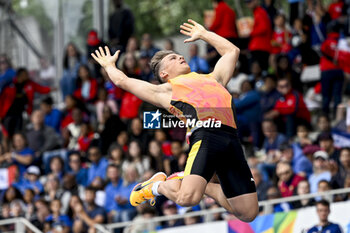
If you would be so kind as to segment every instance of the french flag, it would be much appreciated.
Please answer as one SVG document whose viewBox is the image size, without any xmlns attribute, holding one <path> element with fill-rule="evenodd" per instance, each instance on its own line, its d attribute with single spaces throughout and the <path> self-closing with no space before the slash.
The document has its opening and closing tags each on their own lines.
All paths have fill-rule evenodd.
<svg viewBox="0 0 350 233">
<path fill-rule="evenodd" d="M 13 165 L 7 168 L 0 168 L 0 190 L 2 190 L 6 189 L 11 186 L 11 185 L 15 180 L 17 170 L 17 166 Z"/>
</svg>

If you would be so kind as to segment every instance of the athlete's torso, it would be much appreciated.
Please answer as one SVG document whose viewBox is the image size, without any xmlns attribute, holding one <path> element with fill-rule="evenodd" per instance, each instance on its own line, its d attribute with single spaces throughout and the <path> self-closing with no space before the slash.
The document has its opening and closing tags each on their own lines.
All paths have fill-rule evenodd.
<svg viewBox="0 0 350 233">
<path fill-rule="evenodd" d="M 169 110 L 168 111 L 184 121 L 192 119 L 203 121 L 210 119 L 214 119 L 222 122 L 220 123 L 236 129 L 236 126 L 234 112 L 233 108 L 232 97 L 228 91 L 209 74 L 208 75 L 193 72 L 179 76 L 173 79 L 168 80 L 172 87 L 172 96 Z"/>
</svg>

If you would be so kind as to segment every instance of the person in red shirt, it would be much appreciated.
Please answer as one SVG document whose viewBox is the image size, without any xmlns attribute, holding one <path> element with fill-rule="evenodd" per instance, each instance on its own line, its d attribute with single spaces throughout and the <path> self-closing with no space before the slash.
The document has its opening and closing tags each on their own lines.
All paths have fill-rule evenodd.
<svg viewBox="0 0 350 233">
<path fill-rule="evenodd" d="M 305 180 L 305 177 L 295 174 L 293 172 L 292 168 L 290 164 L 286 162 L 279 162 L 277 165 L 276 169 L 276 173 L 279 179 L 278 186 L 282 197 L 286 197 L 293 196 L 300 181 Z"/>
<path fill-rule="evenodd" d="M 301 123 L 304 124 L 309 125 L 311 119 L 309 110 L 307 108 L 302 95 L 298 92 L 293 89 L 292 88 L 290 80 L 286 77 L 282 77 L 284 78 L 279 79 L 277 85 L 277 89 L 281 96 L 281 97 L 276 103 L 273 110 L 265 114 L 265 118 L 274 119 L 280 117 L 283 123 L 286 128 L 286 134 L 289 138 L 295 135 L 296 131 L 296 126 Z"/>
<path fill-rule="evenodd" d="M 342 14 L 343 9 L 344 5 L 344 4 L 343 0 L 333 0 L 333 2 L 329 5 L 328 12 L 332 20 L 335 20 L 339 18 Z"/>
<path fill-rule="evenodd" d="M 98 87 L 96 79 L 92 78 L 90 72 L 89 68 L 85 65 L 81 65 L 79 68 L 77 81 L 77 85 L 78 89 L 76 90 L 75 91 L 73 95 L 78 99 L 81 100 L 86 103 L 91 102 L 92 102 L 96 99 L 97 95 L 97 91 Z"/>
<path fill-rule="evenodd" d="M 231 41 L 231 42 L 235 42 L 234 40 L 238 38 L 236 27 L 236 15 L 234 10 L 227 4 L 222 0 L 213 0 L 213 6 L 215 9 L 215 18 L 212 24 L 208 29 L 223 37 Z"/>
<path fill-rule="evenodd" d="M 45 94 L 49 93 L 52 89 L 51 88 L 42 86 L 34 82 L 30 79 L 28 71 L 24 68 L 20 68 L 17 72 L 16 76 L 13 82 L 8 86 L 4 89 L 0 95 L 0 119 L 2 120 L 3 128 L 3 132 L 5 136 L 12 136 L 17 130 L 21 130 L 23 121 L 22 114 L 26 109 L 28 115 L 32 114 L 33 106 L 34 94 L 37 93 Z"/>
<path fill-rule="evenodd" d="M 274 18 L 275 29 L 273 33 L 271 42 L 272 48 L 271 54 L 277 54 L 284 53 L 284 54 L 288 53 L 291 49 L 290 41 L 291 39 L 291 34 L 286 27 L 286 19 L 284 15 L 283 14 L 279 14 Z"/>
<path fill-rule="evenodd" d="M 333 106 L 333 114 L 335 115 L 338 104 L 340 104 L 342 99 L 342 88 L 344 80 L 344 75 L 342 70 L 338 63 L 338 51 L 337 47 L 340 34 L 339 33 L 340 28 L 336 25 L 330 29 L 326 39 L 321 46 L 321 50 L 322 56 L 320 60 L 321 78 L 322 107 L 323 113 L 329 114 L 330 112 L 329 106 L 333 96 L 334 105 Z"/>
<path fill-rule="evenodd" d="M 249 8 L 253 11 L 254 19 L 254 23 L 252 31 L 250 35 L 249 49 L 251 52 L 253 62 L 254 61 L 258 61 L 262 69 L 266 71 L 268 67 L 269 56 L 271 51 L 271 43 L 272 29 L 270 19 L 267 13 L 259 4 L 259 0 L 244 0 L 247 4 L 248 8 Z"/>
</svg>

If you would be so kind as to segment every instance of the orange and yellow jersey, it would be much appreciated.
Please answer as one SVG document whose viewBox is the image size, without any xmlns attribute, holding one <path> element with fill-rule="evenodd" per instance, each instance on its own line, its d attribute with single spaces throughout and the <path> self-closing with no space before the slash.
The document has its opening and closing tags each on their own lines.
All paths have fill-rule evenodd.
<svg viewBox="0 0 350 233">
<path fill-rule="evenodd" d="M 172 85 L 172 99 L 168 111 L 183 121 L 192 120 L 203 121 L 211 119 L 215 119 L 217 121 L 221 121 L 221 124 L 237 129 L 235 118 L 234 106 L 232 97 L 228 91 L 219 83 L 216 80 L 211 74 L 200 74 L 193 72 L 187 74 L 178 76 L 167 81 Z"/>
</svg>

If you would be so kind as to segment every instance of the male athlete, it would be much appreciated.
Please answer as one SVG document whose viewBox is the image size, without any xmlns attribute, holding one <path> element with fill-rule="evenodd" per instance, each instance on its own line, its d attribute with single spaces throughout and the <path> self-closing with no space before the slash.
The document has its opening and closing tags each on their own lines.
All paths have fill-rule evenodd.
<svg viewBox="0 0 350 233">
<path fill-rule="evenodd" d="M 243 151 L 237 135 L 237 129 L 232 98 L 225 88 L 233 73 L 240 52 L 238 48 L 227 40 L 212 32 L 207 31 L 203 26 L 192 20 L 188 20 L 188 23 L 182 23 L 180 33 L 190 37 L 183 42 L 191 42 L 201 39 L 214 46 L 221 56 L 212 73 L 205 75 L 192 72 L 183 57 L 171 51 L 161 51 L 155 54 L 151 61 L 151 66 L 155 76 L 160 80 L 162 84 L 156 85 L 140 80 L 127 77 L 124 73 L 116 68 L 115 63 L 119 54 L 119 50 L 112 56 L 108 48 L 96 50 L 92 57 L 104 68 L 115 85 L 134 94 L 141 99 L 152 104 L 166 109 L 178 117 L 188 115 L 197 120 L 215 119 L 221 121 L 221 128 L 215 128 L 193 127 L 189 132 L 190 151 L 185 168 L 183 179 L 168 179 L 164 173 L 157 173 L 149 180 L 137 185 L 131 194 L 130 199 L 131 204 L 136 206 L 147 200 L 154 201 L 155 196 L 162 195 L 182 206 L 190 206 L 197 205 L 205 194 L 213 198 L 222 206 L 242 221 L 250 222 L 254 220 L 258 212 L 258 203 L 254 180 L 244 157 Z M 209 182 L 216 172 L 220 184 Z"/>
</svg>

